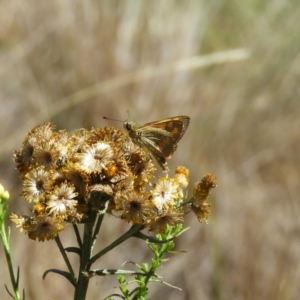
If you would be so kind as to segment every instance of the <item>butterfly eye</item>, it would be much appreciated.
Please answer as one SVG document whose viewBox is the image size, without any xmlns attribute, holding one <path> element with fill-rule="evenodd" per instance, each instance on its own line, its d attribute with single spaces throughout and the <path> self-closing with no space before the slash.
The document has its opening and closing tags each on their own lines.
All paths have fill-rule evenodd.
<svg viewBox="0 0 300 300">
<path fill-rule="evenodd" d="M 125 129 L 129 131 L 133 128 L 132 127 L 130 123 L 125 123 Z"/>
</svg>

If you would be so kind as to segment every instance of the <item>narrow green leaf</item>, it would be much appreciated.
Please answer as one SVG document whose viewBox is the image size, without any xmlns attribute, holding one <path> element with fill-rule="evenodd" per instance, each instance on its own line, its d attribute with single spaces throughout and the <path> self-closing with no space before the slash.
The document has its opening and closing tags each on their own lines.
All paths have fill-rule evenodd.
<svg viewBox="0 0 300 300">
<path fill-rule="evenodd" d="M 18 266 L 17 270 L 16 283 L 17 288 L 19 285 L 20 271 L 20 267 Z"/>
<path fill-rule="evenodd" d="M 5 288 L 7 292 L 11 297 L 12 298 L 14 299 L 14 297 L 12 293 L 10 292 L 6 284 L 5 283 Z"/>
<path fill-rule="evenodd" d="M 76 247 L 68 247 L 64 249 L 66 250 L 65 251 L 78 254 L 81 258 L 81 256 L 82 252 L 80 248 Z"/>
<path fill-rule="evenodd" d="M 146 235 L 141 232 L 138 232 L 133 235 L 133 236 L 140 239 L 145 240 L 147 240 L 152 243 L 156 243 L 163 244 L 173 240 L 175 238 L 173 238 L 166 240 L 160 240 L 154 237 Z"/>
<path fill-rule="evenodd" d="M 46 271 L 45 271 L 42 278 L 43 278 L 44 280 L 47 275 L 47 274 L 51 272 L 54 273 L 58 274 L 66 278 L 72 285 L 76 287 L 76 286 L 73 282 L 73 280 L 72 275 L 68 272 L 56 269 L 50 269 Z"/>
</svg>

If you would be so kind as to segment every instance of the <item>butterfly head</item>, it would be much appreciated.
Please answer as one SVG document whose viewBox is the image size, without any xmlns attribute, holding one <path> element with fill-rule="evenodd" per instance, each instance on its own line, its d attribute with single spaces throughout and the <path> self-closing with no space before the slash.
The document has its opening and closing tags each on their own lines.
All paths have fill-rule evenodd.
<svg viewBox="0 0 300 300">
<path fill-rule="evenodd" d="M 124 129 L 128 131 L 127 132 L 130 134 L 131 133 L 135 133 L 140 126 L 136 123 L 131 121 L 126 120 L 123 125 Z"/>
<path fill-rule="evenodd" d="M 133 126 L 132 122 L 128 121 L 125 121 L 123 125 L 123 126 L 126 130 L 130 132 L 132 129 L 133 128 L 132 124 Z"/>
</svg>

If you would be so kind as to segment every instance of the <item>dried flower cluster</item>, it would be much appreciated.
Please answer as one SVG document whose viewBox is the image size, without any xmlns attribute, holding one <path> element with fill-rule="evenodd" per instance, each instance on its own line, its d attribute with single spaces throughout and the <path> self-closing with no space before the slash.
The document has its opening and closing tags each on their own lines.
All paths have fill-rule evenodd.
<svg viewBox="0 0 300 300">
<path fill-rule="evenodd" d="M 194 212 L 200 222 L 205 221 L 203 222 L 208 223 L 208 216 L 210 213 L 209 206 L 210 208 L 211 204 L 206 203 L 206 201 L 210 193 L 211 189 L 216 187 L 217 184 L 215 176 L 211 174 L 207 174 L 201 181 L 201 182 L 196 183 L 194 188 L 193 195 L 193 200 L 191 206 L 192 211 Z"/>
<path fill-rule="evenodd" d="M 153 161 L 147 152 L 132 142 L 126 133 L 112 128 L 99 128 L 90 130 L 82 129 L 70 135 L 64 130 L 56 132 L 55 127 L 52 123 L 47 122 L 34 128 L 28 133 L 20 150 L 14 153 L 14 160 L 23 183 L 22 195 L 26 201 L 33 203 L 32 216 L 18 216 L 12 213 L 11 218 L 31 239 L 42 241 L 55 238 L 60 231 L 64 230 L 66 223 L 79 223 L 88 221 L 91 212 L 97 210 L 115 214 L 127 222 L 144 225 L 151 231 L 158 233 L 164 231 L 168 224 L 172 226 L 183 222 L 185 196 L 184 191 L 188 184 L 188 170 L 183 167 L 178 167 L 174 178 L 160 177 L 154 185 L 150 180 L 154 178 L 155 167 Z M 211 188 L 215 186 L 215 178 L 212 174 L 209 180 L 203 179 L 201 183 L 196 185 L 193 198 L 192 210 L 196 213 L 199 221 L 206 221 L 209 213 L 208 206 L 205 202 Z"/>
</svg>

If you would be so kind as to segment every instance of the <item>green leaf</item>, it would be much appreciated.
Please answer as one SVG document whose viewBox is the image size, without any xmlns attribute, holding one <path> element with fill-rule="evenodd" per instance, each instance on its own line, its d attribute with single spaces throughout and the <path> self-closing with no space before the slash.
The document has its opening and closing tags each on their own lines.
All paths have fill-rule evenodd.
<svg viewBox="0 0 300 300">
<path fill-rule="evenodd" d="M 66 278 L 74 287 L 76 286 L 73 282 L 73 280 L 72 275 L 68 272 L 56 269 L 50 269 L 46 271 L 45 271 L 42 278 L 43 278 L 44 280 L 47 275 L 47 274 L 51 272 L 54 273 L 58 274 Z"/>
<path fill-rule="evenodd" d="M 156 243 L 161 244 L 166 243 L 172 240 L 173 240 L 173 238 L 166 240 L 157 239 L 157 238 L 143 234 L 142 232 L 138 232 L 133 235 L 133 236 L 140 239 L 145 240 L 147 240 L 152 243 Z"/>
<path fill-rule="evenodd" d="M 78 254 L 81 258 L 81 256 L 82 252 L 80 248 L 76 247 L 68 247 L 64 249 L 66 250 L 65 251 Z"/>
</svg>

